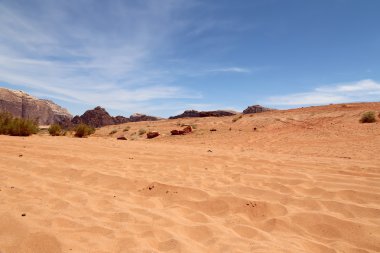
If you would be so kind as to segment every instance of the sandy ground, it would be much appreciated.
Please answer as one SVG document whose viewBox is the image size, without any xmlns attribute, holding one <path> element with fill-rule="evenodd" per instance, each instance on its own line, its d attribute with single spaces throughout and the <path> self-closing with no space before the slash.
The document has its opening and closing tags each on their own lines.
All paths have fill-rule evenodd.
<svg viewBox="0 0 380 253">
<path fill-rule="evenodd" d="M 380 112 L 380 103 L 334 105 L 248 115 L 232 123 L 234 117 L 168 120 L 157 122 L 141 122 L 101 128 L 94 136 L 84 139 L 44 136 L 20 137 L 0 136 L 0 253 L 111 252 L 312 252 L 338 252 L 351 253 L 380 252 L 380 123 L 360 124 L 358 120 L 364 111 L 373 110 Z M 189 123 L 197 128 L 192 134 L 184 136 L 170 136 L 168 131 Z M 148 140 L 138 134 L 139 129 L 158 130 L 162 135 L 156 139 Z M 128 141 L 118 141 L 115 137 L 124 134 Z M 118 133 L 108 135 L 114 128 Z M 129 131 L 122 132 L 129 125 Z M 209 132 L 212 127 L 218 131 Z"/>
</svg>

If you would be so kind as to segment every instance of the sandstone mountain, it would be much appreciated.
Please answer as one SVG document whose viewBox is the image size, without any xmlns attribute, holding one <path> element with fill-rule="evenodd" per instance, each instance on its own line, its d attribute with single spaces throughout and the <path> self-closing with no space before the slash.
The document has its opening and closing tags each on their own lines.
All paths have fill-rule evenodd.
<svg viewBox="0 0 380 253">
<path fill-rule="evenodd" d="M 72 119 L 72 115 L 65 109 L 56 104 L 52 101 L 43 99 L 39 99 L 21 91 L 12 90 L 0 87 L 0 112 L 8 112 L 16 117 L 28 119 L 37 120 L 39 125 L 47 125 L 55 123 L 62 124 L 66 124 Z"/>
<path fill-rule="evenodd" d="M 185 110 L 182 114 L 170 117 L 169 119 L 185 118 L 196 117 L 216 117 L 229 116 L 236 115 L 237 113 L 237 112 L 226 110 L 207 111 Z"/>
<path fill-rule="evenodd" d="M 119 116 L 114 117 L 109 114 L 103 107 L 98 106 L 91 110 L 87 110 L 83 115 L 79 116 L 75 116 L 72 120 L 72 124 L 76 125 L 77 124 L 84 123 L 97 128 L 103 126 L 119 124 L 130 122 L 147 121 L 152 121 L 159 120 L 160 118 L 143 114 L 139 114 L 137 113 L 130 116 L 130 118 Z"/>
<path fill-rule="evenodd" d="M 273 109 L 268 108 L 260 106 L 261 105 L 255 105 L 251 106 L 248 106 L 243 112 L 243 114 L 248 114 L 264 112 L 266 111 L 273 110 Z"/>
</svg>

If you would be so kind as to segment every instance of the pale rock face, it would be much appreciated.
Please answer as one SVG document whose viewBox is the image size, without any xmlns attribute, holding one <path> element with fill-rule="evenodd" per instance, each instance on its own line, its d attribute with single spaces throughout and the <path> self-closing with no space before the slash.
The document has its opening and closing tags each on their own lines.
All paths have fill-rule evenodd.
<svg viewBox="0 0 380 253">
<path fill-rule="evenodd" d="M 62 124 L 68 122 L 72 119 L 72 115 L 65 109 L 61 107 L 53 102 L 49 100 L 39 99 L 21 91 L 17 91 L 4 88 L 0 88 L 0 111 L 4 112 L 8 112 L 16 117 L 28 119 L 37 120 L 40 125 L 49 125 L 55 123 Z"/>
</svg>

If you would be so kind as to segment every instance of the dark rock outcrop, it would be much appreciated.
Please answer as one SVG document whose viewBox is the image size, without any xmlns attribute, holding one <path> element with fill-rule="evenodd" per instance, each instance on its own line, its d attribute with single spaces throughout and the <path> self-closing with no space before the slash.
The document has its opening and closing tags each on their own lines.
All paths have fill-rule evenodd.
<svg viewBox="0 0 380 253">
<path fill-rule="evenodd" d="M 153 121 L 161 119 L 153 116 L 148 116 L 144 114 L 133 114 L 129 118 L 122 116 L 118 116 L 114 117 L 109 114 L 103 107 L 98 106 L 93 109 L 87 111 L 81 116 L 76 116 L 71 120 L 72 124 L 76 125 L 82 123 L 89 125 L 96 128 L 105 126 L 110 125 L 120 124 L 129 122 L 148 121 Z"/>
<path fill-rule="evenodd" d="M 243 112 L 243 114 L 248 114 L 257 113 L 273 110 L 273 109 L 268 108 L 260 106 L 261 105 L 254 105 L 252 106 L 248 106 Z"/>
<path fill-rule="evenodd" d="M 108 125 L 112 125 L 115 124 L 115 118 L 109 115 L 109 113 L 103 108 L 99 106 L 97 107 L 96 107 L 92 110 L 88 110 L 81 116 L 75 116 L 72 121 L 73 124 L 79 124 L 83 123 L 93 127 L 100 127 Z"/>
<path fill-rule="evenodd" d="M 187 110 L 185 112 L 179 115 L 170 117 L 169 119 L 185 118 L 192 117 L 216 117 L 229 116 L 236 115 L 237 113 L 233 111 L 225 110 L 207 111 L 206 111 Z"/>
<path fill-rule="evenodd" d="M 171 131 L 171 135 L 184 135 L 192 132 L 192 127 L 190 126 L 186 126 L 186 127 L 182 129 L 184 130 L 173 130 Z"/>
<path fill-rule="evenodd" d="M 115 124 L 121 124 L 129 122 L 130 122 L 132 121 L 128 118 L 123 116 L 117 116 L 115 117 L 114 118 Z"/>
<path fill-rule="evenodd" d="M 9 112 L 15 117 L 35 120 L 41 125 L 48 125 L 56 123 L 62 125 L 64 125 L 70 122 L 72 118 L 72 116 L 67 110 L 63 108 L 51 101 L 43 99 L 39 99 L 21 91 L 17 91 L 4 88 L 0 88 L 0 112 Z"/>
</svg>

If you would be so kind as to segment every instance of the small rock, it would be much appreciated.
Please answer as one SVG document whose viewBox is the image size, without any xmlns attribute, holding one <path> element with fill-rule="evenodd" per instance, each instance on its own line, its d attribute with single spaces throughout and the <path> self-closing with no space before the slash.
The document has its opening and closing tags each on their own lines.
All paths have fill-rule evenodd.
<svg viewBox="0 0 380 253">
<path fill-rule="evenodd" d="M 148 132 L 147 134 L 147 138 L 150 139 L 154 138 L 159 136 L 161 134 L 158 132 L 154 131 L 152 132 Z"/>
<path fill-rule="evenodd" d="M 192 131 L 192 127 L 191 126 L 187 126 L 183 129 L 184 133 L 185 134 L 193 132 Z"/>
<path fill-rule="evenodd" d="M 128 139 L 124 136 L 121 136 L 117 137 L 117 140 L 126 140 Z"/>
<path fill-rule="evenodd" d="M 27 215 L 24 213 L 20 215 L 23 216 L 23 217 Z"/>
<path fill-rule="evenodd" d="M 209 130 L 211 131 L 218 131 L 214 128 L 213 128 L 211 129 Z"/>
<path fill-rule="evenodd" d="M 19 154 L 19 157 L 23 157 L 23 154 Z"/>
<path fill-rule="evenodd" d="M 208 150 L 207 152 L 214 152 L 212 150 Z"/>
<path fill-rule="evenodd" d="M 257 129 L 255 126 L 253 130 L 256 131 Z"/>
</svg>

